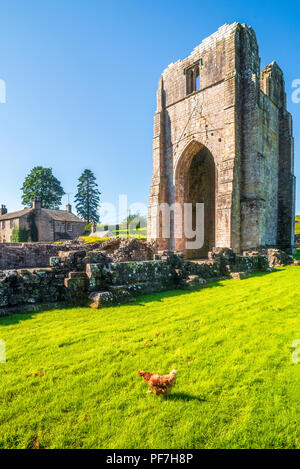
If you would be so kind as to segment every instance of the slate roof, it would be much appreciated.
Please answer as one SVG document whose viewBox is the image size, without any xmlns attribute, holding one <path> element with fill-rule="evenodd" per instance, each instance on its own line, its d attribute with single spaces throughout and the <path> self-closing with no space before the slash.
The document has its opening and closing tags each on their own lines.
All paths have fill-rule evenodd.
<svg viewBox="0 0 300 469">
<path fill-rule="evenodd" d="M 46 212 L 51 218 L 57 221 L 68 222 L 86 223 L 85 222 L 74 214 L 70 212 L 62 210 L 58 210 L 42 209 L 42 211 Z"/>
<path fill-rule="evenodd" d="M 32 210 L 32 208 L 29 208 L 18 211 L 9 213 L 0 216 L 0 221 L 5 220 L 13 219 L 17 218 L 21 218 L 24 215 L 28 213 Z"/>
<path fill-rule="evenodd" d="M 68 222 L 85 223 L 85 222 L 74 214 L 64 210 L 55 210 L 45 209 L 41 208 L 42 212 L 46 212 L 51 218 L 57 221 Z M 25 215 L 34 210 L 33 208 L 29 208 L 22 210 L 5 214 L 1 216 L 0 217 L 0 221 L 8 220 L 13 219 L 20 218 Z"/>
</svg>

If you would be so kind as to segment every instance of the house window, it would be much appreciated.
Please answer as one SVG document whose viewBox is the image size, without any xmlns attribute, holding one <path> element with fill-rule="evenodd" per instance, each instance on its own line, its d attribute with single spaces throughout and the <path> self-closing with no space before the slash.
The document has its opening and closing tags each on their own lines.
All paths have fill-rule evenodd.
<svg viewBox="0 0 300 469">
<path fill-rule="evenodd" d="M 73 225 L 71 223 L 67 223 L 67 230 L 68 232 L 72 232 L 73 230 Z"/>
<path fill-rule="evenodd" d="M 14 227 L 14 222 L 12 219 L 10 222 L 10 229 L 13 229 Z"/>
<path fill-rule="evenodd" d="M 2 228 L 4 231 L 5 227 L 5 221 L 2 221 Z"/>
</svg>

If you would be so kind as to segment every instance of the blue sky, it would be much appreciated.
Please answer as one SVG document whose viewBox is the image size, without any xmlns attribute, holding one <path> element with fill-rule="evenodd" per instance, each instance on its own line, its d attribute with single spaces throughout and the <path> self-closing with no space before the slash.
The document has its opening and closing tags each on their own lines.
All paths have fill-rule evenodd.
<svg viewBox="0 0 300 469">
<path fill-rule="evenodd" d="M 61 0 L 2 0 L 0 10 L 0 79 L 5 80 L 7 88 L 7 104 L 0 104 L 0 203 L 7 204 L 9 211 L 21 208 L 20 188 L 27 173 L 36 165 L 51 167 L 67 192 L 74 196 L 78 177 L 86 167 L 95 171 L 102 194 L 102 201 L 117 203 L 119 194 L 128 194 L 128 203 L 139 202 L 147 204 L 152 170 L 152 126 L 158 80 L 163 69 L 171 62 L 185 57 L 205 38 L 225 23 L 244 22 L 253 27 L 257 35 L 263 67 L 275 59 L 285 72 L 288 106 L 294 117 L 295 155 L 295 172 L 300 185 L 300 166 L 297 156 L 299 152 L 300 104 L 292 104 L 292 80 L 300 79 L 299 52 L 300 2 L 253 1 L 248 4 L 234 1 L 156 0 L 143 1 Z M 300 213 L 300 191 L 296 211 Z M 65 195 L 63 205 L 68 201 Z"/>
</svg>

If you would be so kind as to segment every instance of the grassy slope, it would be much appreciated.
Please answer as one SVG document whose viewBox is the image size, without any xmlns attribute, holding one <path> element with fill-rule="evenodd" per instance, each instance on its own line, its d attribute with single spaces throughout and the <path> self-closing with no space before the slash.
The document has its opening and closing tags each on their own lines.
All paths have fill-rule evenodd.
<svg viewBox="0 0 300 469">
<path fill-rule="evenodd" d="M 300 337 L 299 285 L 300 279 L 300 267 L 289 267 L 268 275 L 262 275 L 241 281 L 223 281 L 202 291 L 190 293 L 172 292 L 143 297 L 135 304 L 95 311 L 88 309 L 70 309 L 0 319 L 0 338 L 5 339 L 7 346 L 7 363 L 0 365 L 0 447 L 32 447 L 35 440 L 42 447 L 70 448 L 75 447 L 126 448 L 277 447 L 300 448 L 300 365 L 291 363 L 292 341 Z M 171 396 L 164 398 L 146 394 L 147 387 L 137 375 L 139 369 L 162 372 L 169 372 L 174 366 L 178 371 L 178 383 Z"/>
</svg>

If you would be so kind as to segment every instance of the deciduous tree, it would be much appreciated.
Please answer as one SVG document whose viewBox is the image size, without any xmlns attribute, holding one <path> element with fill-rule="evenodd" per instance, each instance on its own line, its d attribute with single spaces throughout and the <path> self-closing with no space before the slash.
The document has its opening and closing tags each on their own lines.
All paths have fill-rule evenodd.
<svg viewBox="0 0 300 469">
<path fill-rule="evenodd" d="M 61 204 L 62 197 L 65 193 L 60 182 L 53 174 L 51 168 L 45 168 L 41 166 L 37 166 L 32 169 L 25 179 L 25 180 L 21 189 L 23 193 L 22 198 L 22 202 L 24 206 L 31 206 L 35 198 L 39 196 L 43 208 L 52 209 L 58 209 Z"/>
</svg>

